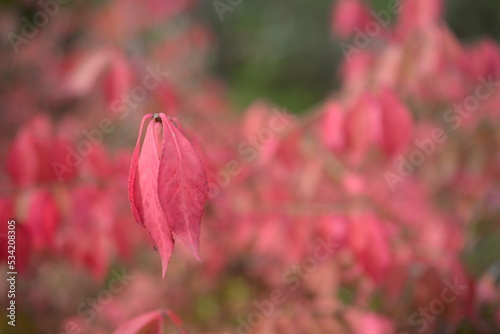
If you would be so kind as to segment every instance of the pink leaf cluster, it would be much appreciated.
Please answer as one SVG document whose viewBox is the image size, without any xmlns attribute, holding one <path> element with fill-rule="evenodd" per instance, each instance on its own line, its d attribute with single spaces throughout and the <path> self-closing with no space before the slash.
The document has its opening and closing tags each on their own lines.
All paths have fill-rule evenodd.
<svg viewBox="0 0 500 334">
<path fill-rule="evenodd" d="M 145 115 L 142 121 L 137 145 L 133 154 L 129 178 L 128 191 L 133 213 L 137 222 L 146 229 L 155 248 L 159 251 L 162 263 L 162 274 L 164 278 L 174 246 L 173 233 L 177 236 L 190 250 L 195 257 L 200 260 L 199 250 L 200 228 L 203 211 L 208 194 L 208 186 L 205 168 L 203 162 L 192 145 L 172 121 L 164 113 L 157 115 Z M 142 127 L 148 118 L 150 119 L 142 146 L 141 141 Z"/>
</svg>

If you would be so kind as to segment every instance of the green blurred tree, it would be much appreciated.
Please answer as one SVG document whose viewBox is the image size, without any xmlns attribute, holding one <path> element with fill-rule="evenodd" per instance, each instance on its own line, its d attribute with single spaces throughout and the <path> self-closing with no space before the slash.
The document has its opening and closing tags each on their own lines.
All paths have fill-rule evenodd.
<svg viewBox="0 0 500 334">
<path fill-rule="evenodd" d="M 266 97 L 294 112 L 299 112 L 317 103 L 338 86 L 338 64 L 343 57 L 337 41 L 330 35 L 330 15 L 333 1 L 327 0 L 306 1 L 300 0 L 280 0 L 274 1 L 256 0 L 248 1 L 242 0 L 236 5 L 230 5 L 239 1 L 219 0 L 232 8 L 224 13 L 221 19 L 215 7 L 215 0 L 203 1 L 200 11 L 201 18 L 210 22 L 216 33 L 220 44 L 213 58 L 213 66 L 217 73 L 229 83 L 232 101 L 239 107 L 244 107 L 259 97 Z M 500 0 L 446 0 L 446 19 L 459 38 L 470 41 L 487 36 L 500 40 Z M 387 8 L 389 0 L 370 0 L 371 5 L 377 9 Z"/>
</svg>

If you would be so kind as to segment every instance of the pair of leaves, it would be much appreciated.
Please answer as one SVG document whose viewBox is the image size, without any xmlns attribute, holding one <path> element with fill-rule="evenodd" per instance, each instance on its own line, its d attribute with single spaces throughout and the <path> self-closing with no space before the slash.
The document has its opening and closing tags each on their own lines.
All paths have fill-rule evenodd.
<svg viewBox="0 0 500 334">
<path fill-rule="evenodd" d="M 208 185 L 206 172 L 203 162 L 192 145 L 185 137 L 177 127 L 164 113 L 152 115 L 148 114 L 143 118 L 137 144 L 133 154 L 128 186 L 129 198 L 136 221 L 146 229 L 155 248 L 159 250 L 162 263 L 162 276 L 164 278 L 174 246 L 173 233 L 177 236 L 190 250 L 196 258 L 200 261 L 199 250 L 200 223 L 208 193 Z M 142 131 L 145 121 L 150 119 L 141 149 Z"/>
</svg>

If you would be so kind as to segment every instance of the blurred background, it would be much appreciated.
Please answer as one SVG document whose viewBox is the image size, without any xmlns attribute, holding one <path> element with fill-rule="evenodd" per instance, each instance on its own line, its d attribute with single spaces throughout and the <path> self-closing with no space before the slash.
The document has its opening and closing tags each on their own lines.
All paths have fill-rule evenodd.
<svg viewBox="0 0 500 334">
<path fill-rule="evenodd" d="M 311 4 L 300 1 L 272 1 L 254 1 L 247 9 L 230 11 L 221 22 L 210 1 L 201 3 L 198 15 L 201 19 L 209 24 L 217 35 L 218 45 L 210 65 L 214 71 L 231 85 L 230 98 L 238 107 L 245 107 L 255 99 L 264 96 L 268 97 L 280 105 L 284 105 L 294 112 L 300 112 L 320 102 L 333 88 L 338 89 L 341 84 L 339 68 L 343 55 L 338 45 L 339 38 L 330 34 L 330 23 L 332 0 L 319 0 Z M 474 1 L 460 0 L 456 1 L 448 0 L 445 5 L 443 18 L 457 37 L 465 43 L 470 43 L 483 38 L 499 39 L 499 26 L 500 4 L 495 1 L 486 0 Z M 389 0 L 373 0 L 365 2 L 377 10 L 388 8 Z"/>
<path fill-rule="evenodd" d="M 0 158 L 1 272 L 9 272 L 8 222 L 16 221 L 16 327 L 3 315 L 0 333 L 124 333 L 124 328 L 136 333 L 397 333 L 500 333 L 500 137 L 497 130 L 500 113 L 500 2 L 493 0 L 336 0 L 299 1 L 227 0 L 201 1 L 129 0 L 0 0 Z M 143 115 L 160 111 L 179 120 L 183 132 L 199 152 L 208 170 L 210 193 L 202 223 L 200 264 L 178 240 L 166 277 L 162 280 L 159 254 L 151 246 L 146 231 L 134 221 L 126 192 L 131 158 Z M 7 310 L 9 285 L 0 285 L 2 309 Z"/>
</svg>

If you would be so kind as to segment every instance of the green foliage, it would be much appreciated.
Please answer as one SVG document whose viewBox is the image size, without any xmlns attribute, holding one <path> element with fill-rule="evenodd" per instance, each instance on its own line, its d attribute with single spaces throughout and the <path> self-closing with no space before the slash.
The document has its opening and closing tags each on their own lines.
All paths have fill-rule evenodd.
<svg viewBox="0 0 500 334">
<path fill-rule="evenodd" d="M 258 97 L 268 97 L 279 105 L 286 106 L 288 110 L 299 111 L 321 100 L 331 88 L 334 68 L 332 61 L 337 51 L 331 40 L 329 30 L 330 0 L 316 0 L 313 4 L 299 0 L 273 1 L 244 1 L 231 12 L 224 12 L 224 21 L 221 21 L 210 1 L 205 3 L 202 13 L 212 24 L 219 38 L 220 48 L 213 65 L 218 73 L 229 81 L 231 86 L 232 100 L 239 106 L 245 106 Z"/>
</svg>

